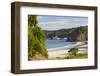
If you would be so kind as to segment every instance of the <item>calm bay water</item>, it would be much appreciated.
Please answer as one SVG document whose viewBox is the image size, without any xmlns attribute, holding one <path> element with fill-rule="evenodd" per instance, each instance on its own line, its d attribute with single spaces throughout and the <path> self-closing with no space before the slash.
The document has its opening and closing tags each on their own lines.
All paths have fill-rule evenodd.
<svg viewBox="0 0 100 76">
<path fill-rule="evenodd" d="M 46 42 L 45 42 L 48 49 L 61 47 L 69 45 L 74 44 L 74 42 L 66 42 L 66 40 L 65 39 L 59 40 L 48 40 L 47 38 Z"/>
</svg>

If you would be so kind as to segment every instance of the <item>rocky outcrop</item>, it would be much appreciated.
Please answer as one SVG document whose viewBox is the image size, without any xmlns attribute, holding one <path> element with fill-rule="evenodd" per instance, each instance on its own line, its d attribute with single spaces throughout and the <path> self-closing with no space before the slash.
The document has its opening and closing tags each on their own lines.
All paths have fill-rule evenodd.
<svg viewBox="0 0 100 76">
<path fill-rule="evenodd" d="M 80 27 L 76 28 L 70 33 L 67 35 L 72 41 L 86 41 L 88 38 L 88 27 L 84 26 L 85 27 Z"/>
</svg>

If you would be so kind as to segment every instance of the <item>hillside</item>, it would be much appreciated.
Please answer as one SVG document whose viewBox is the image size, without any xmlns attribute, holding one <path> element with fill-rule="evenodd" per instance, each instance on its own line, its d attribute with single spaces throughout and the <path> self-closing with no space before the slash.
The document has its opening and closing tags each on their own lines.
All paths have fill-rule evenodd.
<svg viewBox="0 0 100 76">
<path fill-rule="evenodd" d="M 54 39 L 54 37 L 61 38 L 59 39 L 66 38 L 67 38 L 67 41 L 86 41 L 88 38 L 88 34 L 87 36 L 88 32 L 88 26 L 82 26 L 80 27 L 73 28 L 67 29 L 62 29 L 54 31 L 50 31 L 44 30 L 45 33 L 47 38 L 50 39 Z"/>
</svg>

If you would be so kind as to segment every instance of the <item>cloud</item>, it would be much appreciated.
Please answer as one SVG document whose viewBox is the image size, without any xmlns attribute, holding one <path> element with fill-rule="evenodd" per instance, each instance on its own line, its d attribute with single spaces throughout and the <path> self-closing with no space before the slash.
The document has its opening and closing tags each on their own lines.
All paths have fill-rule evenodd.
<svg viewBox="0 0 100 76">
<path fill-rule="evenodd" d="M 64 17 L 61 17 L 57 16 L 59 17 L 51 16 L 39 16 L 38 18 L 40 27 L 44 30 L 54 30 L 65 29 L 77 27 L 82 26 L 86 26 L 88 23 L 88 18 L 86 17 L 68 17 L 70 16 L 66 17 L 68 16 Z M 39 17 L 40 17 L 40 18 L 39 19 Z"/>
</svg>

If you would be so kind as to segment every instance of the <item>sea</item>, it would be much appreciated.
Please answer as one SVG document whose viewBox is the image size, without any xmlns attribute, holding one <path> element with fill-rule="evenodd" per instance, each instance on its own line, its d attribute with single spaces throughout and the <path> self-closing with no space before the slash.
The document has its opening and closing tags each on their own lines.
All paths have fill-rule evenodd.
<svg viewBox="0 0 100 76">
<path fill-rule="evenodd" d="M 75 42 L 67 42 L 66 39 L 60 39 L 62 40 L 58 39 L 60 40 L 55 39 L 51 40 L 47 39 L 45 42 L 47 48 L 49 49 L 53 48 L 51 49 L 56 48 L 57 48 L 65 46 L 69 46 L 73 44 L 75 44 Z"/>
</svg>

